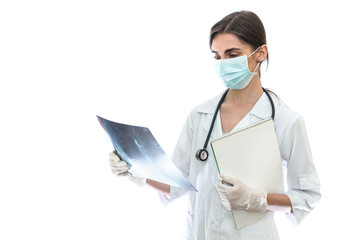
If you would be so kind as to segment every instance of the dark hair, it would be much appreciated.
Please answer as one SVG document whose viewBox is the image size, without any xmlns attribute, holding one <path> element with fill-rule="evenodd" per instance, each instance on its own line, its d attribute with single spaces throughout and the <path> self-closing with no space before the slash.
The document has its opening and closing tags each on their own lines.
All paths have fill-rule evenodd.
<svg viewBox="0 0 360 240">
<path fill-rule="evenodd" d="M 211 29 L 209 43 L 211 48 L 213 40 L 217 34 L 224 33 L 231 33 L 235 35 L 242 41 L 248 44 L 252 47 L 253 51 L 262 45 L 266 44 L 266 35 L 264 27 L 259 17 L 255 13 L 248 11 L 241 11 L 239 12 L 235 12 L 228 15 L 214 25 Z M 269 55 L 267 55 L 266 60 L 269 61 Z"/>
</svg>

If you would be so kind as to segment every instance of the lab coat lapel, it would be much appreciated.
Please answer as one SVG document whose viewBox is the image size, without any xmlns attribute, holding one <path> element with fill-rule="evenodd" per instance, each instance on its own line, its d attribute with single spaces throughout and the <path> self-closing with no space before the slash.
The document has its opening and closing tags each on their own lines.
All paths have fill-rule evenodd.
<svg viewBox="0 0 360 240">
<path fill-rule="evenodd" d="M 265 93 L 262 94 L 262 95 L 251 111 L 250 110 L 249 116 L 247 116 L 241 121 L 239 123 L 233 130 L 235 130 L 265 119 L 271 116 L 271 105 Z M 219 95 L 200 105 L 196 109 L 196 111 L 202 114 L 205 119 L 203 123 L 200 127 L 200 132 L 204 139 L 203 141 L 205 142 L 207 135 L 209 131 L 216 107 L 223 93 Z M 210 141 L 211 141 L 223 135 L 220 117 L 220 115 L 218 112 L 212 133 L 210 137 Z"/>
<path fill-rule="evenodd" d="M 202 140 L 204 143 L 208 134 L 213 117 L 218 103 L 223 93 L 219 95 L 202 104 L 197 107 L 196 111 L 200 113 L 204 119 L 203 124 L 201 124 L 200 129 L 202 137 L 203 135 L 203 140 Z M 219 112 L 216 117 L 216 119 L 212 133 L 210 137 L 209 144 L 211 140 L 215 139 L 220 136 L 221 132 L 221 125 L 220 121 Z M 220 130 L 219 128 L 220 125 Z"/>
<path fill-rule="evenodd" d="M 252 124 L 260 120 L 263 120 L 267 118 L 271 117 L 272 109 L 270 101 L 265 93 L 262 94 L 262 95 L 250 112 L 250 124 Z"/>
</svg>

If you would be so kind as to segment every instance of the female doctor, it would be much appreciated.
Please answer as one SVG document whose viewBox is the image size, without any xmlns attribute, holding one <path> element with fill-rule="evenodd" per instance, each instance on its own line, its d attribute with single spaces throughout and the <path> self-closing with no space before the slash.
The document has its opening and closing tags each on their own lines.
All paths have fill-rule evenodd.
<svg viewBox="0 0 360 240">
<path fill-rule="evenodd" d="M 188 191 L 150 180 L 133 177 L 128 173 L 129 167 L 126 163 L 118 158 L 114 153 L 110 153 L 110 162 L 113 174 L 124 176 L 141 185 L 147 183 L 159 191 L 163 201 L 169 202 L 187 193 L 189 198 L 188 221 L 188 239 L 279 239 L 274 220 L 275 211 L 285 212 L 295 224 L 299 224 L 309 212 L 313 209 L 320 199 L 320 184 L 312 158 L 304 122 L 301 115 L 291 110 L 280 102 L 277 97 L 263 89 L 260 80 L 260 68 L 263 61 L 269 59 L 265 31 L 261 21 L 255 13 L 245 11 L 231 13 L 214 25 L 211 30 L 210 37 L 210 47 L 215 59 L 215 69 L 223 83 L 228 90 L 217 96 L 194 108 L 188 117 L 177 144 L 172 159 L 176 166 L 187 176 L 198 192 Z M 213 127 L 210 131 L 210 140 L 215 139 L 272 116 L 273 117 L 283 165 L 287 168 L 287 190 L 281 195 L 250 188 L 239 176 L 218 175 L 217 167 L 212 155 L 207 153 L 211 151 L 206 141 L 213 118 Z M 236 229 L 231 210 L 241 210 L 252 212 L 268 212 L 262 219 L 238 230 Z"/>
</svg>

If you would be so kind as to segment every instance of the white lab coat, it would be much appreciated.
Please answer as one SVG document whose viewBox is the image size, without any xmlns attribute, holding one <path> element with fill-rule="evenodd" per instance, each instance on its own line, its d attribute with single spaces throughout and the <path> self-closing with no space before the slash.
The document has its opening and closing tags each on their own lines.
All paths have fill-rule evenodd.
<svg viewBox="0 0 360 240">
<path fill-rule="evenodd" d="M 239 230 L 236 229 L 232 215 L 222 204 L 216 189 L 218 181 L 218 172 L 209 145 L 207 149 L 210 155 L 207 161 L 203 162 L 196 159 L 195 154 L 197 150 L 203 147 L 216 106 L 221 96 L 219 95 L 193 109 L 188 117 L 177 144 L 172 159 L 175 164 L 189 179 L 193 185 L 197 188 L 198 192 L 188 191 L 171 186 L 170 198 L 161 197 L 164 201 L 169 202 L 187 193 L 189 198 L 187 227 L 188 231 L 188 239 L 196 239 L 200 240 L 207 239 L 279 239 L 274 220 L 274 212 L 270 212 L 260 220 Z M 295 224 L 299 224 L 308 213 L 313 209 L 320 199 L 320 184 L 312 158 L 304 123 L 301 115 L 293 111 L 278 101 L 277 97 L 272 97 L 275 105 L 275 119 L 274 123 L 280 149 L 282 161 L 287 173 L 287 180 L 288 190 L 284 193 L 289 196 L 293 209 L 293 214 L 288 214 Z M 252 109 L 238 124 L 232 132 L 271 116 L 271 106 L 268 98 L 264 93 Z M 218 114 L 210 140 L 215 139 L 223 135 L 220 118 L 220 114 Z"/>
</svg>

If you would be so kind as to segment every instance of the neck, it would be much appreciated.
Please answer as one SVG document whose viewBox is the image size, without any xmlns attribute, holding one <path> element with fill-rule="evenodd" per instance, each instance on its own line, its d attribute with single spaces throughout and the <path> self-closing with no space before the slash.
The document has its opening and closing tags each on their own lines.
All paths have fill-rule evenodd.
<svg viewBox="0 0 360 240">
<path fill-rule="evenodd" d="M 260 79 L 258 75 L 255 75 L 249 84 L 246 88 L 240 90 L 236 89 L 230 89 L 225 99 L 226 102 L 238 105 L 255 104 L 259 99 L 263 93 L 263 90 L 261 84 Z"/>
</svg>

